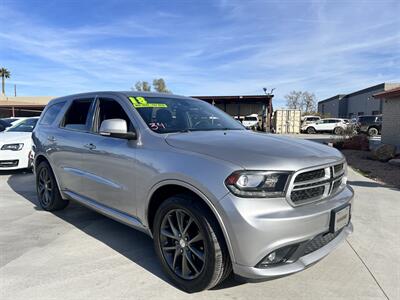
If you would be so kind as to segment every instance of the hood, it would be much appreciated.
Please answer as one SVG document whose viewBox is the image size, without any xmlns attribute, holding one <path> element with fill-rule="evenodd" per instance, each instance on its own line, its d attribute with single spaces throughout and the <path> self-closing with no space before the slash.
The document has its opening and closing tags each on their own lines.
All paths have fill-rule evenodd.
<svg viewBox="0 0 400 300">
<path fill-rule="evenodd" d="M 4 132 L 0 132 L 0 145 L 15 143 L 26 143 L 31 141 L 32 132 L 12 132 L 2 131 Z"/>
<path fill-rule="evenodd" d="M 270 134 L 258 133 L 243 130 L 237 131 L 222 131 L 194 132 L 173 134 L 166 136 L 166 142 L 173 147 L 206 155 L 233 163 L 245 169 L 260 170 L 282 170 L 295 171 L 304 168 L 323 164 L 336 162 L 343 159 L 343 155 L 336 149 L 319 143 L 293 138 Z"/>
</svg>

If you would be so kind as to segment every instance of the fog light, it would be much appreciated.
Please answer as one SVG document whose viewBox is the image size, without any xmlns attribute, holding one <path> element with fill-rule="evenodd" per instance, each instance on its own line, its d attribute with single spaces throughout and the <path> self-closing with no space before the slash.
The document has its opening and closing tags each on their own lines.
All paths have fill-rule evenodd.
<svg viewBox="0 0 400 300">
<path fill-rule="evenodd" d="M 284 263 L 291 258 L 291 257 L 298 247 L 298 245 L 289 245 L 276 250 L 270 253 L 262 260 L 255 266 L 258 268 L 265 268 L 282 263 Z"/>
</svg>

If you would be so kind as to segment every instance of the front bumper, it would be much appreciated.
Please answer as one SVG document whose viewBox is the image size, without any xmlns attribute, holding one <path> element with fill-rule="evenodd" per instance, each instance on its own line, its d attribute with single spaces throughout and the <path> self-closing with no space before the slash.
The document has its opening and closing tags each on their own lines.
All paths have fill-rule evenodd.
<svg viewBox="0 0 400 300">
<path fill-rule="evenodd" d="M 22 150 L 18 151 L 4 150 L 0 150 L 0 170 L 12 170 L 28 168 L 31 166 L 30 151 L 30 149 L 25 149 L 25 146 Z"/>
<path fill-rule="evenodd" d="M 262 268 L 256 266 L 271 252 L 286 246 L 301 244 L 311 240 L 320 235 L 329 231 L 331 211 L 336 208 L 350 204 L 352 209 L 353 190 L 346 186 L 344 190 L 329 199 L 296 207 L 292 207 L 286 200 L 281 198 L 269 199 L 247 199 L 236 197 L 231 194 L 226 195 L 220 202 L 222 209 L 222 215 L 229 240 L 232 254 L 233 268 L 235 274 L 248 279 L 258 279 L 288 275 L 302 270 L 313 264 L 328 254 L 353 231 L 351 222 L 331 241 L 314 251 L 298 258 L 291 263 L 283 263 Z"/>
</svg>

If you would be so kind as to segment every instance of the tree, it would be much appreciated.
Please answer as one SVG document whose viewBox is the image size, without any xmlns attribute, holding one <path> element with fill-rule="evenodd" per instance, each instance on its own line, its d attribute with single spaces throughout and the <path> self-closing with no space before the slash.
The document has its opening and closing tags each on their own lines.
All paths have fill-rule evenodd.
<svg viewBox="0 0 400 300">
<path fill-rule="evenodd" d="M 303 92 L 302 97 L 302 110 L 306 113 L 315 112 L 316 110 L 316 98 L 314 94 L 306 91 L 307 92 Z"/>
<path fill-rule="evenodd" d="M 164 93 L 170 93 L 172 92 L 168 90 L 165 82 L 163 78 L 158 78 L 160 79 L 154 79 L 153 82 L 153 87 L 157 92 Z"/>
<path fill-rule="evenodd" d="M 2 79 L 2 95 L 5 96 L 5 79 L 6 79 L 10 78 L 11 74 L 9 70 L 3 67 L 1 68 L 0 69 L 0 75 Z"/>
<path fill-rule="evenodd" d="M 289 109 L 301 109 L 301 100 L 302 92 L 300 91 L 292 91 L 287 95 L 285 96 L 287 103 L 288 104 L 286 104 Z"/>
<path fill-rule="evenodd" d="M 150 92 L 151 91 L 151 87 L 149 83 L 146 81 L 137 81 L 135 85 L 135 89 L 138 91 L 146 91 Z"/>
<path fill-rule="evenodd" d="M 316 98 L 314 94 L 307 91 L 303 92 L 304 91 L 293 91 L 286 95 L 285 97 L 287 101 L 287 107 L 290 109 L 299 109 L 306 113 L 315 112 L 316 108 Z"/>
<path fill-rule="evenodd" d="M 165 82 L 163 78 L 158 78 L 160 79 L 154 79 L 152 85 L 154 90 L 161 93 L 171 93 L 170 89 L 169 91 L 168 89 Z M 148 82 L 146 81 L 137 81 L 133 89 L 131 90 L 142 91 L 151 91 L 151 87 L 152 88 Z"/>
</svg>

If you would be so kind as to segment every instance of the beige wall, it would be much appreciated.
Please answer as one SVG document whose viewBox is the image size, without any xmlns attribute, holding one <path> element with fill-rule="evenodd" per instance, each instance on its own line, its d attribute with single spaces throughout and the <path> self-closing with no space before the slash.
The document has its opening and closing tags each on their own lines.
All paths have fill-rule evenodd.
<svg viewBox="0 0 400 300">
<path fill-rule="evenodd" d="M 19 104 L 36 105 L 46 105 L 48 102 L 57 97 L 51 96 L 20 96 L 14 97 L 0 96 L 0 105 L 14 104 L 15 103 Z"/>
<path fill-rule="evenodd" d="M 383 103 L 383 114 L 382 135 L 382 142 L 386 144 L 391 144 L 400 147 L 400 97 L 395 97 L 397 98 L 382 99 Z"/>
</svg>

